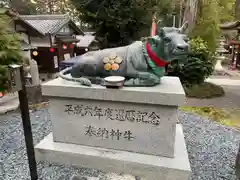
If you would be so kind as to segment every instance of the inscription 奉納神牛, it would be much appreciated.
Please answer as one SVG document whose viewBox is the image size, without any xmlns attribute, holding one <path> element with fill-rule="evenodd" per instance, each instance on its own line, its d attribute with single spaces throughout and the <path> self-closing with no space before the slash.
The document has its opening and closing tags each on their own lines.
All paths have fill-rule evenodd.
<svg viewBox="0 0 240 180">
<path fill-rule="evenodd" d="M 160 123 L 160 117 L 157 113 L 153 112 L 144 112 L 135 110 L 131 110 L 107 108 L 101 108 L 96 106 L 82 105 L 74 105 L 68 104 L 70 105 L 65 105 L 65 108 L 64 113 L 65 111 L 68 115 L 87 116 L 91 116 L 96 117 L 100 120 L 102 116 L 109 120 L 126 121 L 140 123 L 148 124 L 152 124 L 158 126 Z"/>
<path fill-rule="evenodd" d="M 122 138 L 127 140 L 130 141 L 134 138 L 131 131 L 130 130 L 122 131 L 118 130 L 120 129 L 112 129 L 100 128 L 96 128 L 90 125 L 88 125 L 87 127 L 86 125 L 86 130 L 85 135 L 89 136 L 90 137 L 101 137 L 103 139 L 107 139 L 111 138 L 113 140 L 120 140 Z"/>
</svg>

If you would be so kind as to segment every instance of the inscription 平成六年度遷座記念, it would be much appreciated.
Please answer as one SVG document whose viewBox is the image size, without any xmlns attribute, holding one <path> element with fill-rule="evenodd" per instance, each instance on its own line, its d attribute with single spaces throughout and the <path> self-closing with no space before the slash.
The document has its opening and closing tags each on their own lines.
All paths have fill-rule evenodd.
<svg viewBox="0 0 240 180">
<path fill-rule="evenodd" d="M 131 131 L 129 130 L 121 131 L 118 129 L 113 129 L 101 128 L 97 128 L 90 125 L 89 124 L 86 128 L 85 135 L 86 135 L 90 137 L 101 137 L 103 139 L 108 139 L 117 140 L 124 139 L 130 141 L 134 138 Z"/>
<path fill-rule="evenodd" d="M 65 112 L 69 115 L 88 116 L 96 117 L 101 120 L 101 117 L 105 118 L 109 120 L 126 121 L 139 123 L 150 124 L 158 126 L 160 123 L 160 116 L 155 112 L 146 112 L 135 110 L 127 109 L 129 110 L 124 109 L 104 108 L 99 107 L 95 106 L 85 105 L 79 104 L 81 105 L 75 105 L 67 104 L 69 105 L 65 105 L 65 108 L 64 112 Z"/>
</svg>

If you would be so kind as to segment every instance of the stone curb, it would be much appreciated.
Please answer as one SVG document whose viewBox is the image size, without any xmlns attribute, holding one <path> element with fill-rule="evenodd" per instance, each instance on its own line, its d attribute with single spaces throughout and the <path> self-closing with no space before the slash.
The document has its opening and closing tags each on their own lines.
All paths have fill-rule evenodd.
<svg viewBox="0 0 240 180">
<path fill-rule="evenodd" d="M 100 178 L 96 177 L 90 177 L 82 176 L 74 175 L 69 179 L 72 180 L 100 180 Z"/>
<path fill-rule="evenodd" d="M 240 80 L 230 79 L 227 78 L 223 79 L 218 78 L 212 79 L 214 78 L 210 78 L 206 79 L 206 82 L 214 83 L 214 84 L 222 86 L 237 87 L 239 86 L 240 88 Z"/>
<path fill-rule="evenodd" d="M 7 94 L 0 98 L 0 106 L 3 105 L 7 104 L 9 102 L 14 100 L 18 100 L 18 94 L 16 93 L 12 94 L 11 92 L 11 94 Z"/>
</svg>

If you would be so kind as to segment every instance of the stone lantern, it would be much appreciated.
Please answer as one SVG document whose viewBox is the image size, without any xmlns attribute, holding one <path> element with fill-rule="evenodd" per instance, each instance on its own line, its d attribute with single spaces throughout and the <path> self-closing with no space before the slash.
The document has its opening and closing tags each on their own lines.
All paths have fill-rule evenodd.
<svg viewBox="0 0 240 180">
<path fill-rule="evenodd" d="M 222 61 L 226 59 L 227 58 L 223 55 L 226 53 L 228 53 L 228 51 L 224 48 L 224 44 L 225 44 L 223 39 L 220 39 L 219 47 L 216 49 L 216 60 L 215 71 L 218 73 L 223 73 L 224 71 L 223 67 L 222 66 Z"/>
</svg>

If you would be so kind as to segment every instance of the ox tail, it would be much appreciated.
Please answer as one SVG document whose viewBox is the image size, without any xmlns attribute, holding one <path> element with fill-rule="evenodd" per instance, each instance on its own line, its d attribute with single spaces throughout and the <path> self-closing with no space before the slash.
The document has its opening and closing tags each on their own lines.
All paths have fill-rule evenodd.
<svg viewBox="0 0 240 180">
<path fill-rule="evenodd" d="M 88 78 L 83 77 L 77 78 L 70 76 L 69 75 L 71 71 L 72 67 L 69 67 L 65 69 L 61 71 L 60 70 L 59 77 L 61 77 L 63 79 L 70 81 L 77 82 L 81 84 L 81 85 L 90 86 L 91 86 L 92 83 L 91 82 Z"/>
</svg>

